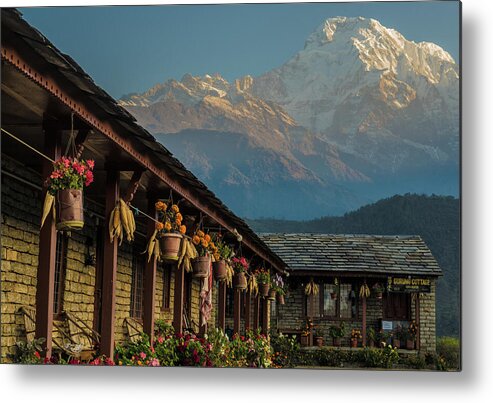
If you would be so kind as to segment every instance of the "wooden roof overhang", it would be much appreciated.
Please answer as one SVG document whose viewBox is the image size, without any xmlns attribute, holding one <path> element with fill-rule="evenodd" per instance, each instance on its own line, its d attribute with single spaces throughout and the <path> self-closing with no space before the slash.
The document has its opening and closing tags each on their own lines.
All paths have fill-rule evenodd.
<svg viewBox="0 0 493 403">
<path fill-rule="evenodd" d="M 205 227 L 223 227 L 230 240 L 234 240 L 236 230 L 242 237 L 243 251 L 257 256 L 268 263 L 277 271 L 285 272 L 285 263 L 263 243 L 245 222 L 228 209 L 217 197 L 148 132 L 136 123 L 135 118 L 122 108 L 103 90 L 68 56 L 61 53 L 42 35 L 21 18 L 20 14 L 15 10 L 2 9 L 2 39 L 1 48 L 2 70 L 2 127 L 14 133 L 39 150 L 43 148 L 43 125 L 50 120 L 62 125 L 66 132 L 63 138 L 63 150 L 67 145 L 72 122 L 70 118 L 73 113 L 75 131 L 87 131 L 84 157 L 96 160 L 96 175 L 105 173 L 107 169 L 121 170 L 122 188 L 129 186 L 133 172 L 142 172 L 140 183 L 145 192 L 138 191 L 132 203 L 145 212 L 148 195 L 167 199 L 171 189 L 175 200 L 183 199 L 180 206 L 184 213 L 192 215 L 203 214 Z M 11 150 L 16 158 L 24 162 L 35 171 L 40 172 L 41 160 L 30 151 L 23 148 L 2 134 L 2 153 Z M 88 197 L 104 206 L 104 181 L 96 181 L 88 189 Z"/>
</svg>

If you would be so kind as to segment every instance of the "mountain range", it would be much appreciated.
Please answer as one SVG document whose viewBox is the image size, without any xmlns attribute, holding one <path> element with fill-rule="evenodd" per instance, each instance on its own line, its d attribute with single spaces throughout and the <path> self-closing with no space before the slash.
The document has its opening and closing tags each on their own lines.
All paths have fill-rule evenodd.
<svg viewBox="0 0 493 403">
<path fill-rule="evenodd" d="M 303 49 L 281 66 L 258 77 L 244 76 L 230 83 L 218 74 L 195 77 L 186 73 L 180 81 L 172 79 L 154 86 L 144 93 L 124 96 L 119 102 L 239 215 L 253 218 L 266 217 L 306 219 L 328 214 L 338 215 L 390 194 L 410 192 L 457 195 L 459 163 L 459 67 L 447 52 L 433 43 L 408 41 L 397 31 L 384 27 L 374 19 L 337 17 L 328 19 L 309 36 Z"/>
</svg>

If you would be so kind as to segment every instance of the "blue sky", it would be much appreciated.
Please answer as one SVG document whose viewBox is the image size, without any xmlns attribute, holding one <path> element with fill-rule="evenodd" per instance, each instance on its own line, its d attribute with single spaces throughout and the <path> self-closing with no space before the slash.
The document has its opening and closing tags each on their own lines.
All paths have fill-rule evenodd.
<svg viewBox="0 0 493 403">
<path fill-rule="evenodd" d="M 395 28 L 410 40 L 435 42 L 449 52 L 458 62 L 459 46 L 459 3 L 455 1 L 436 1 L 432 2 L 384 3 L 386 2 L 301 4 L 142 6 L 21 8 L 24 18 L 38 29 L 61 50 L 74 58 L 93 78 L 99 85 L 116 98 L 131 92 L 141 92 L 160 82 L 170 78 L 180 79 L 186 72 L 195 75 L 219 73 L 229 81 L 247 74 L 255 76 L 281 65 L 303 47 L 305 38 L 327 18 L 335 16 L 359 16 L 375 18 L 385 26 Z"/>
</svg>

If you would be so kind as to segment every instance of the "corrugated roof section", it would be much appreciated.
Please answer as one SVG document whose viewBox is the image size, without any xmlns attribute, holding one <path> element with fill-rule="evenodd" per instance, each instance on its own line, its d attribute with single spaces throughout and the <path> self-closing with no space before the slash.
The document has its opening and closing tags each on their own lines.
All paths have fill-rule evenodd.
<svg viewBox="0 0 493 403">
<path fill-rule="evenodd" d="M 306 234 L 260 234 L 260 238 L 294 271 L 306 271 L 355 272 L 381 274 L 412 274 L 438 276 L 442 274 L 440 267 L 427 246 L 420 236 L 395 236 Z"/>
</svg>

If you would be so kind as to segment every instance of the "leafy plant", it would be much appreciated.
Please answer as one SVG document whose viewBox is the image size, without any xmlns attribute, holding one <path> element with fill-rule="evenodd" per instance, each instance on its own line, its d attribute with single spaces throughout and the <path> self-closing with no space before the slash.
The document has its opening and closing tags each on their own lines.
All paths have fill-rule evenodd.
<svg viewBox="0 0 493 403">
<path fill-rule="evenodd" d="M 28 364 L 38 364 L 42 362 L 41 355 L 40 353 L 43 351 L 42 346 L 46 339 L 44 338 L 38 338 L 40 339 L 35 339 L 31 342 L 18 341 L 16 344 L 16 353 L 14 354 L 13 361 L 17 363 Z"/>
<path fill-rule="evenodd" d="M 445 362 L 445 366 L 449 369 L 458 370 L 460 366 L 460 342 L 458 338 L 448 337 L 441 337 L 437 339 L 437 344 L 436 351 L 438 356 L 442 357 Z"/>
<path fill-rule="evenodd" d="M 399 355 L 396 348 L 394 348 L 390 345 L 385 345 L 383 349 L 365 348 L 361 352 L 361 360 L 363 365 L 367 367 L 388 368 L 392 368 L 395 364 L 399 362 Z"/>
<path fill-rule="evenodd" d="M 259 284 L 269 284 L 271 283 L 270 272 L 264 268 L 260 268 L 262 269 L 258 269 L 255 271 L 255 275 Z"/>
<path fill-rule="evenodd" d="M 79 160 L 75 158 L 68 157 L 61 157 L 60 159 L 54 162 L 54 168 L 50 176 L 47 180 L 48 190 L 50 194 L 55 195 L 59 190 L 70 189 L 81 189 L 85 186 L 89 186 L 93 181 L 94 177 L 93 178 L 94 160 Z"/>
<path fill-rule="evenodd" d="M 342 321 L 339 326 L 335 325 L 331 325 L 329 328 L 329 336 L 332 338 L 340 338 L 344 336 L 345 332 L 345 325 L 344 321 Z"/>
<path fill-rule="evenodd" d="M 175 332 L 173 326 L 165 321 L 161 319 L 157 319 L 156 321 L 155 319 L 154 332 L 156 337 L 160 337 L 159 336 L 163 337 L 172 336 Z"/>
<path fill-rule="evenodd" d="M 367 329 L 367 336 L 368 340 L 370 340 L 374 342 L 377 341 L 377 333 L 374 327 L 369 326 Z"/>
<path fill-rule="evenodd" d="M 229 245 L 223 241 L 222 236 L 221 234 L 217 233 L 216 233 L 212 235 L 213 242 L 214 242 L 217 248 L 213 255 L 216 262 L 217 261 L 223 260 L 227 261 L 229 260 L 233 257 L 234 253 L 234 252 L 230 245 Z"/>
<path fill-rule="evenodd" d="M 297 364 L 299 360 L 300 346 L 297 341 L 295 336 L 287 336 L 282 334 L 275 335 L 271 335 L 270 339 L 273 352 L 272 358 L 272 362 L 273 366 L 277 368 L 286 367 L 293 367 Z"/>
<path fill-rule="evenodd" d="M 235 274 L 243 273 L 248 271 L 249 267 L 249 263 L 246 259 L 245 257 L 233 257 L 232 260 L 232 267 L 234 271 Z"/>
</svg>

